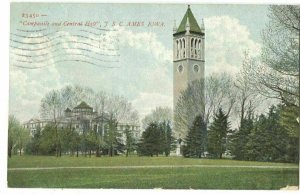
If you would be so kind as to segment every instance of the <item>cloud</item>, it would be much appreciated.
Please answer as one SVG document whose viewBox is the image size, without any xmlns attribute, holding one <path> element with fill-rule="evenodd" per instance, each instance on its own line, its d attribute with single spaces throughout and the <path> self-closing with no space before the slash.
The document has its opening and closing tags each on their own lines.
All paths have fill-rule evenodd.
<svg viewBox="0 0 300 195">
<path fill-rule="evenodd" d="M 206 43 L 206 75 L 213 73 L 218 73 L 225 72 L 233 74 L 238 72 L 242 64 L 244 53 L 246 50 L 250 56 L 259 56 L 261 49 L 261 45 L 253 40 L 251 38 L 249 29 L 245 26 L 241 24 L 237 18 L 226 16 L 216 16 L 205 19 Z"/>
<path fill-rule="evenodd" d="M 15 113 L 22 120 L 37 116 L 41 98 L 49 91 L 53 89 L 57 89 L 68 84 L 78 84 L 88 86 L 92 88 L 96 91 L 102 90 L 124 96 L 132 101 L 133 105 L 139 112 L 141 117 L 150 113 L 152 109 L 158 106 L 173 106 L 172 95 L 173 84 L 172 75 L 172 45 L 166 45 L 159 41 L 159 35 L 154 32 L 134 31 L 121 27 L 113 31 L 108 31 L 99 36 L 94 35 L 90 33 L 84 34 L 88 39 L 72 35 L 81 33 L 62 31 L 54 36 L 61 36 L 60 40 L 63 48 L 81 48 L 90 49 L 95 52 L 108 52 L 96 47 L 91 47 L 81 44 L 73 44 L 72 42 L 84 42 L 97 46 L 99 43 L 93 40 L 104 40 L 99 44 L 102 47 L 101 43 L 118 41 L 110 46 L 118 48 L 120 69 L 103 69 L 82 63 L 55 63 L 54 57 L 55 53 L 50 46 L 47 50 L 34 52 L 27 52 L 28 55 L 36 55 L 49 52 L 49 63 L 53 64 L 42 69 L 31 70 L 21 69 L 11 66 L 10 73 L 10 112 Z M 256 56 L 260 54 L 260 44 L 252 40 L 249 29 L 240 23 L 238 19 L 227 16 L 218 16 L 205 19 L 206 31 L 206 74 L 225 72 L 234 73 L 238 72 L 242 63 L 244 50 L 247 50 L 251 56 Z M 15 64 L 17 59 L 26 60 L 31 60 L 25 57 L 17 58 L 13 53 L 20 51 L 11 48 L 10 65 Z M 72 53 L 83 54 L 83 50 L 70 50 L 66 49 L 62 51 L 62 59 L 68 58 L 66 54 Z M 170 43 L 172 39 L 172 35 L 170 34 Z M 114 64 L 104 63 L 109 66 Z M 37 41 L 42 41 L 45 39 L 40 39 Z M 27 42 L 30 40 L 21 40 Z"/>
<path fill-rule="evenodd" d="M 157 34 L 153 32 L 134 32 L 123 27 L 118 27 L 115 32 L 110 32 L 114 37 L 118 37 L 119 43 L 122 46 L 127 46 L 135 49 L 141 51 L 152 54 L 155 59 L 160 61 L 163 62 L 171 62 L 172 60 L 172 50 L 168 48 L 159 41 L 158 42 Z"/>
</svg>

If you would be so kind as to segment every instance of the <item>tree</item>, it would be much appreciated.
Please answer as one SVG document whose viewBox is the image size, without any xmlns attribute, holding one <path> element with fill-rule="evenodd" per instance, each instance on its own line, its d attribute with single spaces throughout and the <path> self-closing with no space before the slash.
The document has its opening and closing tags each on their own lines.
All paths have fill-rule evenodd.
<svg viewBox="0 0 300 195">
<path fill-rule="evenodd" d="M 51 124 L 47 124 L 44 128 L 41 134 L 40 142 L 40 146 L 39 150 L 41 154 L 45 155 L 49 155 L 56 154 L 57 144 L 58 146 L 58 140 L 56 143 L 56 133 L 55 135 L 56 130 L 54 126 Z"/>
<path fill-rule="evenodd" d="M 179 96 L 176 106 L 175 104 L 174 121 L 174 130 L 176 134 L 177 137 L 186 136 L 186 131 L 187 133 L 188 129 L 192 124 L 194 120 L 197 115 L 204 115 L 205 105 L 204 106 L 205 101 L 204 94 L 203 95 L 204 85 L 204 80 L 196 80 L 191 83 L 188 86 L 183 92 L 182 90 L 180 97 Z"/>
<path fill-rule="evenodd" d="M 125 143 L 126 157 L 128 157 L 129 153 L 135 150 L 135 140 L 133 136 L 133 133 L 129 126 L 127 125 L 125 129 Z"/>
<path fill-rule="evenodd" d="M 278 100 L 287 106 L 294 107 L 298 112 L 298 117 L 300 116 L 299 97 L 300 99 L 299 80 L 299 55 L 300 23 L 300 7 L 295 5 L 274 5 L 269 7 L 269 15 L 270 21 L 262 33 L 263 43 L 262 53 L 260 61 L 257 59 L 249 59 L 247 65 L 243 69 L 244 72 L 251 80 L 252 87 L 265 97 L 277 99 Z"/>
<path fill-rule="evenodd" d="M 111 114 L 109 121 L 108 122 L 107 128 L 107 132 L 104 136 L 104 139 L 106 143 L 108 148 L 108 152 L 109 156 L 113 156 L 119 152 L 123 152 L 123 146 L 120 139 L 121 135 L 118 131 L 117 126 L 118 123 L 116 119 L 115 120 Z"/>
<path fill-rule="evenodd" d="M 290 137 L 299 138 L 299 122 L 300 124 L 299 117 L 298 120 L 298 121 L 294 119 L 298 117 L 298 108 L 291 106 L 281 105 L 280 119 L 280 123 L 287 131 Z"/>
<path fill-rule="evenodd" d="M 63 114 L 63 105 L 61 100 L 60 92 L 57 90 L 53 90 L 48 93 L 45 96 L 41 101 L 40 111 L 41 113 L 42 118 L 50 119 L 52 121 L 53 125 L 55 138 L 54 141 L 56 154 L 57 158 L 61 152 L 60 149 L 59 136 L 58 129 L 58 125 L 60 121 L 60 119 Z"/>
<path fill-rule="evenodd" d="M 160 146 L 161 142 L 160 135 L 160 131 L 157 123 L 153 122 L 149 124 L 149 125 L 146 129 L 142 134 L 142 137 L 139 144 L 138 145 L 138 151 L 139 155 L 151 156 L 152 157 L 153 155 L 157 155 L 161 152 L 161 148 Z"/>
<path fill-rule="evenodd" d="M 130 102 L 123 97 L 111 94 L 107 94 L 102 91 L 98 92 L 94 92 L 91 88 L 79 86 L 80 85 L 72 86 L 69 85 L 59 90 L 53 90 L 47 93 L 41 100 L 40 110 L 41 118 L 50 120 L 54 130 L 55 140 L 54 140 L 56 151 L 56 156 L 61 156 L 62 149 L 66 151 L 71 150 L 71 154 L 74 146 L 76 146 L 77 153 L 80 144 L 83 150 L 86 150 L 87 137 L 83 136 L 73 135 L 77 138 L 72 139 L 69 135 L 65 140 L 61 137 L 66 133 L 72 135 L 72 129 L 66 129 L 60 132 L 58 126 L 62 121 L 65 109 L 75 107 L 78 103 L 80 101 L 86 100 L 98 113 L 104 120 L 106 114 L 107 115 L 111 116 L 115 119 L 115 124 L 122 122 L 137 124 L 139 121 L 138 112 L 134 110 Z M 102 134 L 101 136 L 97 133 L 94 141 L 97 142 L 96 152 L 96 156 L 100 156 L 100 150 L 104 151 L 104 147 L 108 146 Z M 88 120 L 82 119 L 81 122 L 85 126 L 87 131 L 90 129 Z M 123 149 L 120 141 L 117 141 L 116 149 L 120 151 Z M 105 136 L 108 138 L 108 143 L 113 143 L 109 136 Z M 75 145 L 70 141 L 78 141 Z M 81 140 L 79 137 L 85 138 Z M 119 139 L 120 135 L 116 137 Z"/>
<path fill-rule="evenodd" d="M 173 136 L 172 129 L 169 121 L 164 121 L 159 123 L 160 132 L 160 136 L 162 147 L 161 145 L 162 151 L 165 155 L 165 156 L 169 156 L 172 150 L 175 149 L 176 145 L 176 142 L 174 137 Z"/>
<path fill-rule="evenodd" d="M 159 123 L 155 122 L 151 122 L 143 133 L 141 139 L 137 145 L 138 146 L 137 150 L 139 155 L 151 156 L 155 155 L 157 156 L 164 153 L 166 155 L 164 156 L 169 156 L 171 151 L 175 148 L 175 140 L 172 134 L 172 130 L 169 122 L 164 121 L 164 122 Z"/>
<path fill-rule="evenodd" d="M 33 135 L 33 137 L 32 137 L 27 145 L 26 150 L 27 148 L 26 152 L 30 154 L 37 155 L 40 153 L 41 136 L 41 130 L 40 126 L 37 126 L 37 128 Z"/>
<path fill-rule="evenodd" d="M 204 152 L 206 148 L 207 138 L 207 133 L 206 124 L 200 114 L 195 119 L 192 127 L 190 127 L 187 135 L 185 139 L 185 144 L 183 147 L 183 156 L 186 157 L 196 157 L 201 158 L 201 157 Z"/>
<path fill-rule="evenodd" d="M 249 135 L 249 139 L 246 145 L 245 160 L 267 161 L 284 162 L 290 161 L 295 162 L 299 159 L 298 151 L 299 153 L 298 143 L 297 145 L 298 139 L 296 138 L 290 137 L 287 131 L 281 126 L 280 121 L 280 115 L 281 109 L 278 107 L 272 106 L 269 110 L 268 116 L 260 115 L 257 121 L 254 125 L 254 127 Z M 295 139 L 297 141 L 295 144 Z"/>
<path fill-rule="evenodd" d="M 241 122 L 241 124 L 238 130 L 234 131 L 229 140 L 230 140 L 229 149 L 230 151 L 232 156 L 234 156 L 234 159 L 243 160 L 245 160 L 245 155 L 247 151 L 247 150 L 246 146 L 249 141 L 249 136 L 252 130 L 253 130 L 254 122 L 253 116 L 250 114 L 248 114 L 247 118 L 243 118 Z"/>
<path fill-rule="evenodd" d="M 236 97 L 236 93 L 233 89 L 234 85 L 233 81 L 230 75 L 224 73 L 222 74 L 214 74 L 207 77 L 203 80 L 195 80 L 189 84 L 186 90 L 182 91 L 177 103 L 175 106 L 174 119 L 174 130 L 176 134 L 181 134 L 184 138 L 189 127 L 191 127 L 196 116 L 202 115 L 205 123 L 208 124 L 211 119 L 213 115 L 217 113 L 220 106 L 224 110 L 227 116 L 231 114 L 235 101 Z"/>
<path fill-rule="evenodd" d="M 231 76 L 225 73 L 221 73 L 223 74 L 213 74 L 209 76 L 205 79 L 205 109 L 204 121 L 208 124 L 211 119 L 219 110 L 219 108 L 222 108 L 225 112 L 227 117 L 231 114 L 234 104 L 236 101 L 236 93 L 233 89 L 234 87 L 234 83 Z"/>
<path fill-rule="evenodd" d="M 218 113 L 215 115 L 212 123 L 209 129 L 208 134 L 208 151 L 209 153 L 218 157 L 221 159 L 222 158 L 222 154 L 225 152 L 226 148 L 226 142 L 227 134 L 229 131 L 230 126 L 228 120 L 228 116 L 224 114 L 221 108 L 220 108 Z"/>
<path fill-rule="evenodd" d="M 239 123 L 239 127 L 241 127 L 244 120 L 250 117 L 249 114 L 252 115 L 257 107 L 259 106 L 261 107 L 263 103 L 263 99 L 259 94 L 259 92 L 254 89 L 251 84 L 251 82 L 252 78 L 248 77 L 249 75 L 243 73 L 243 71 L 240 71 L 237 75 L 234 82 L 234 88 L 232 89 L 236 95 L 235 102 L 234 110 L 236 115 L 240 118 Z M 247 52 L 245 52 L 245 54 L 242 67 L 246 66 L 249 62 L 249 56 Z"/>
<path fill-rule="evenodd" d="M 154 111 L 153 109 L 150 114 L 146 115 L 142 121 L 143 129 L 147 129 L 146 128 L 151 122 L 155 122 L 160 123 L 165 121 L 169 121 L 169 122 L 172 127 L 172 109 L 168 107 L 156 107 Z"/>
<path fill-rule="evenodd" d="M 21 127 L 19 122 L 14 115 L 9 115 L 8 122 L 8 155 L 10 159 L 12 155 L 12 151 L 15 146 L 17 142 L 17 134 L 19 130 Z"/>
<path fill-rule="evenodd" d="M 22 151 L 25 151 L 25 147 L 30 140 L 30 133 L 28 129 L 24 128 L 20 125 L 19 124 L 19 128 L 18 126 L 15 136 L 16 134 L 16 149 L 18 149 L 20 157 L 22 155 Z"/>
</svg>

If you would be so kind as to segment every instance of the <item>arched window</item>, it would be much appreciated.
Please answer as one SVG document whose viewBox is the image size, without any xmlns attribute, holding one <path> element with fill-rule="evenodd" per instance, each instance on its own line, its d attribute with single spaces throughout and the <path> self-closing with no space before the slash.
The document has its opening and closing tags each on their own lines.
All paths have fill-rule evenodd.
<svg viewBox="0 0 300 195">
<path fill-rule="evenodd" d="M 179 57 L 179 43 L 177 39 L 176 41 L 176 59 L 180 58 Z"/>
<path fill-rule="evenodd" d="M 194 45 L 194 57 L 197 58 L 197 39 L 195 39 L 194 42 L 195 42 Z"/>
<path fill-rule="evenodd" d="M 182 58 L 182 40 L 180 39 L 179 43 L 180 41 L 180 47 L 179 51 L 180 59 Z"/>
<path fill-rule="evenodd" d="M 194 39 L 192 37 L 191 42 L 191 58 L 195 57 L 194 56 Z"/>
<path fill-rule="evenodd" d="M 201 59 L 201 39 L 198 39 L 198 49 L 197 47 L 198 53 L 198 59 Z"/>
<path fill-rule="evenodd" d="M 183 65 L 179 65 L 178 68 L 178 72 L 181 73 L 183 72 Z"/>
<path fill-rule="evenodd" d="M 183 37 L 183 58 L 185 58 L 186 52 L 185 39 Z"/>
<path fill-rule="evenodd" d="M 195 64 L 193 68 L 195 73 L 198 73 L 200 68 L 199 69 L 199 65 L 196 64 L 196 66 Z"/>
</svg>

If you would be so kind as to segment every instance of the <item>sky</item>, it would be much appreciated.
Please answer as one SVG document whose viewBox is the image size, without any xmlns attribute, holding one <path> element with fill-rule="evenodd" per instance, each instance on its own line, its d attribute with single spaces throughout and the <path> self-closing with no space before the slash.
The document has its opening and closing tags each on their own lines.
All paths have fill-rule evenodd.
<svg viewBox="0 0 300 195">
<path fill-rule="evenodd" d="M 46 93 L 53 89 L 60 89 L 67 85 L 78 85 L 90 87 L 95 91 L 103 91 L 126 97 L 138 111 L 142 118 L 158 106 L 164 106 L 173 107 L 173 83 L 172 66 L 173 31 L 174 23 L 178 26 L 186 11 L 188 5 L 180 4 L 87 4 L 38 3 L 11 3 L 10 37 L 9 104 L 9 113 L 14 115 L 23 122 L 39 115 L 40 101 Z M 262 43 L 260 34 L 268 21 L 268 7 L 264 5 L 216 5 L 192 4 L 191 9 L 199 25 L 203 17 L 205 25 L 205 75 L 216 74 L 224 72 L 235 74 L 240 70 L 244 52 L 248 51 L 251 56 L 259 56 Z"/>
</svg>

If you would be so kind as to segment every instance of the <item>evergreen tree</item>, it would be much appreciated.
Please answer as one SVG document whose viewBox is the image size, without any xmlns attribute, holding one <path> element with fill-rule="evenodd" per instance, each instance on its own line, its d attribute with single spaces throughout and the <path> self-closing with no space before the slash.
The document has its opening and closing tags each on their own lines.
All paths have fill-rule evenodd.
<svg viewBox="0 0 300 195">
<path fill-rule="evenodd" d="M 185 140 L 185 144 L 183 147 L 183 156 L 186 157 L 196 157 L 201 158 L 201 157 L 204 152 L 206 148 L 207 132 L 206 125 L 201 115 L 198 115 L 195 119 L 193 123 L 192 127 L 190 127 L 187 135 Z"/>
<path fill-rule="evenodd" d="M 290 154 L 295 154 L 297 150 L 295 148 L 291 151 L 288 149 L 292 149 L 291 145 L 293 142 L 286 129 L 280 125 L 280 110 L 274 106 L 272 106 L 269 111 L 268 116 L 260 115 L 257 121 L 254 126 L 254 127 L 249 136 L 249 141 L 247 142 L 246 149 L 245 158 L 246 160 L 267 161 L 291 161 Z"/>
<path fill-rule="evenodd" d="M 230 141 L 229 148 L 232 156 L 233 154 L 234 158 L 234 159 L 243 160 L 245 159 L 246 147 L 247 142 L 248 144 L 249 139 L 249 135 L 251 131 L 253 128 L 253 119 L 250 114 L 249 116 L 248 114 L 248 118 L 242 119 L 240 128 L 234 132 L 233 133 L 230 137 Z"/>
<path fill-rule="evenodd" d="M 108 126 L 107 133 L 104 135 L 104 139 L 106 143 L 108 151 L 108 155 L 111 156 L 113 156 L 119 152 L 122 153 L 124 152 L 124 146 L 121 142 L 121 135 L 118 131 L 117 126 L 118 123 L 116 119 L 112 119 L 114 118 L 111 116 L 109 121 L 108 122 Z"/>
<path fill-rule="evenodd" d="M 229 131 L 229 127 L 230 125 L 228 121 L 228 116 L 224 114 L 221 107 L 214 117 L 213 121 L 209 129 L 208 134 L 208 152 L 214 156 L 219 158 L 221 159 L 222 158 L 222 154 L 225 152 L 226 148 L 226 142 L 227 134 Z"/>
<path fill-rule="evenodd" d="M 134 151 L 135 147 L 135 140 L 133 136 L 133 133 L 129 126 L 127 125 L 125 129 L 125 136 L 126 142 L 125 146 L 126 152 L 126 157 L 129 157 L 127 156 L 131 153 L 130 152 Z"/>
<path fill-rule="evenodd" d="M 138 145 L 138 151 L 139 155 L 151 156 L 155 155 L 159 156 L 158 155 L 161 151 L 161 143 L 159 126 L 157 123 L 153 122 L 154 123 L 150 123 L 146 129 L 142 134 L 142 137 L 139 144 Z"/>
<path fill-rule="evenodd" d="M 161 136 L 163 139 L 163 147 L 162 145 L 163 150 L 162 152 L 166 155 L 164 156 L 169 156 L 171 151 L 171 150 L 175 149 L 176 146 L 175 139 L 172 134 L 172 128 L 170 127 L 170 123 L 169 121 L 167 122 L 165 121 L 159 124 L 161 124 L 161 130 L 162 134 Z"/>
</svg>

